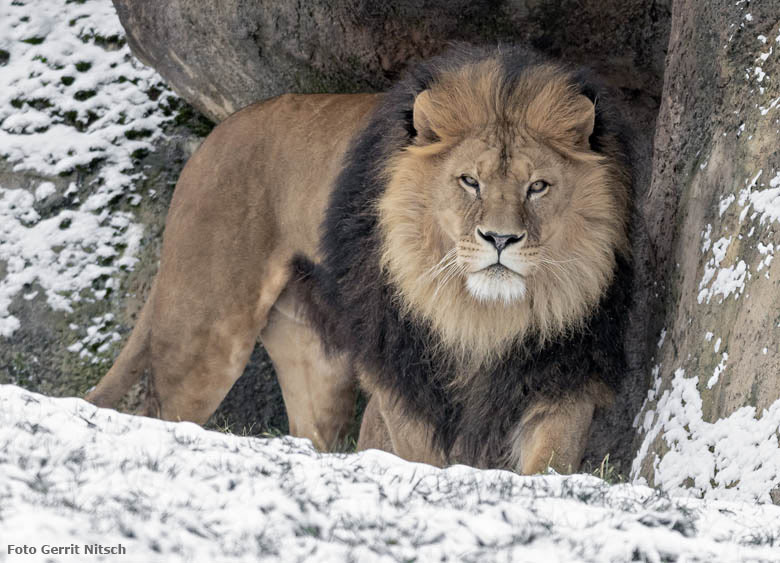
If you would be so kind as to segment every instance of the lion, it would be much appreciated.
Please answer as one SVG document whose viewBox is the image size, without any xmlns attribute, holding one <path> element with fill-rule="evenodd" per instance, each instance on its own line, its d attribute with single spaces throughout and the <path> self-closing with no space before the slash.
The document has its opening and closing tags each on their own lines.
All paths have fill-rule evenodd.
<svg viewBox="0 0 780 563">
<path fill-rule="evenodd" d="M 622 339 L 631 282 L 629 217 L 631 205 L 632 169 L 627 133 L 606 92 L 584 70 L 573 69 L 520 48 L 461 48 L 419 65 L 386 94 L 285 95 L 244 108 L 217 126 L 186 165 L 176 186 L 165 228 L 159 271 L 130 338 L 113 366 L 86 399 L 100 406 L 112 406 L 145 374 L 148 381 L 146 415 L 205 423 L 241 374 L 259 336 L 278 374 L 292 434 L 309 438 L 318 449 L 328 450 L 341 443 L 353 418 L 357 385 L 369 395 L 358 438 L 358 449 L 380 448 L 409 460 L 441 465 L 460 463 L 532 474 L 551 466 L 560 471 L 575 471 L 581 463 L 595 409 L 610 405 L 625 368 Z"/>
</svg>

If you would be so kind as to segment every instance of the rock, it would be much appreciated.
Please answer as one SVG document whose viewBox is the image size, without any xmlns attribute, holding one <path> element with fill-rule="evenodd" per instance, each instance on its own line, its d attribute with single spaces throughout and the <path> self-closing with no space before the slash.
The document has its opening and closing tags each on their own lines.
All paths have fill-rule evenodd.
<svg viewBox="0 0 780 563">
<path fill-rule="evenodd" d="M 141 60 L 157 69 L 173 88 L 216 122 L 251 102 L 288 92 L 354 92 L 386 89 L 410 61 L 434 56 L 454 40 L 475 43 L 515 42 L 539 48 L 551 54 L 595 68 L 636 99 L 650 123 L 658 106 L 669 20 L 669 1 L 651 2 L 610 0 L 599 2 L 532 0 L 501 2 L 462 0 L 440 0 L 433 2 L 368 2 L 361 0 L 330 0 L 301 3 L 260 3 L 249 0 L 225 0 L 217 4 L 200 0 L 173 0 L 165 2 L 134 2 L 130 0 L 113 0 L 132 49 Z"/>
<path fill-rule="evenodd" d="M 777 150 L 780 130 L 780 3 L 710 2 L 675 1 L 662 102 L 657 122 L 651 187 L 642 206 L 657 254 L 659 283 L 655 297 L 657 326 L 652 389 L 637 421 L 640 433 L 632 474 L 671 491 L 688 485 L 701 494 L 713 489 L 721 496 L 741 489 L 761 501 L 777 500 L 777 489 L 770 498 L 771 483 L 780 483 L 780 451 L 777 446 L 780 409 L 780 264 L 772 259 L 780 244 L 780 154 Z"/>
</svg>

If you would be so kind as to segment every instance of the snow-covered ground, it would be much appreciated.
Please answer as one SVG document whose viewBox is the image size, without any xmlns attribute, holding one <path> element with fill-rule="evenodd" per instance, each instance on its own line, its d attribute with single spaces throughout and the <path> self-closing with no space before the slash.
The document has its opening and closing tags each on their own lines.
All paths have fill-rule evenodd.
<svg viewBox="0 0 780 563">
<path fill-rule="evenodd" d="M 458 466 L 441 470 L 376 451 L 349 455 L 317 454 L 305 440 L 247 438 L 207 431 L 191 423 L 170 423 L 99 409 L 79 399 L 52 399 L 7 385 L 0 389 L 0 561 L 17 562 L 52 561 L 215 562 L 246 561 L 419 561 L 528 562 L 695 561 L 705 562 L 780 561 L 780 506 L 672 497 L 638 485 L 611 485 L 586 475 L 522 477 L 505 471 L 487 471 Z M 125 555 L 84 556 L 85 544 L 109 547 L 123 546 Z M 43 555 L 43 546 L 79 546 L 80 555 Z M 8 554 L 7 544 L 37 549 L 36 555 Z"/>
</svg>

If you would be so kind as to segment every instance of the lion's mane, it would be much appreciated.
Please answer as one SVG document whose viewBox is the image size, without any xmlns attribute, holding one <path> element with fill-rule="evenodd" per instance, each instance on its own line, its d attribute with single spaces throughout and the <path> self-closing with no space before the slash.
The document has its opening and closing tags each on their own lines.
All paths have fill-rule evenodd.
<svg viewBox="0 0 780 563">
<path fill-rule="evenodd" d="M 539 54 L 520 48 L 485 49 L 459 47 L 439 58 L 417 66 L 384 97 L 364 131 L 355 140 L 347 154 L 324 221 L 321 245 L 323 261 L 317 265 L 301 255 L 294 260 L 299 290 L 307 304 L 309 317 L 321 330 L 329 346 L 349 352 L 363 369 L 368 386 L 384 389 L 399 402 L 407 415 L 431 424 L 434 444 L 450 455 L 457 441 L 456 461 L 481 466 L 500 467 L 506 456 L 507 437 L 529 404 L 538 399 L 556 400 L 595 388 L 616 390 L 626 367 L 622 340 L 627 312 L 632 268 L 627 250 L 615 249 L 615 272 L 599 303 L 578 321 L 557 330 L 553 337 L 530 331 L 497 356 L 490 356 L 475 369 L 465 361 L 462 352 L 449 349 L 430 323 L 406 311 L 387 272 L 382 269 L 383 242 L 378 225 L 377 204 L 386 188 L 385 165 L 392 157 L 415 141 L 412 109 L 416 95 L 435 83 L 439 75 L 490 57 L 499 59 L 505 86 L 511 88 L 529 69 L 549 62 Z M 586 71 L 561 69 L 582 93 L 596 103 L 596 123 L 589 142 L 592 150 L 614 160 L 625 172 L 628 185 L 631 166 L 629 138 L 607 95 Z M 458 378 L 469 382 L 465 385 L 452 384 Z"/>
</svg>

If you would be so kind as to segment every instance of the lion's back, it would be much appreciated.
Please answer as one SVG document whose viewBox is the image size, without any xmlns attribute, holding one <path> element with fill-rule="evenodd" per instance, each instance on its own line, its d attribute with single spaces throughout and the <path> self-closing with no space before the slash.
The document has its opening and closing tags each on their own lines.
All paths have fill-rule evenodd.
<svg viewBox="0 0 780 563">
<path fill-rule="evenodd" d="M 319 226 L 336 177 L 341 169 L 343 155 L 376 103 L 377 95 L 284 95 L 253 104 L 235 113 L 216 127 L 186 165 L 177 184 L 166 226 L 166 239 L 171 239 L 178 246 L 189 246 L 201 256 L 214 239 L 225 241 L 233 239 L 245 241 L 240 250 L 268 256 L 262 249 L 283 248 L 285 253 L 298 252 L 313 256 L 318 246 Z"/>
</svg>

